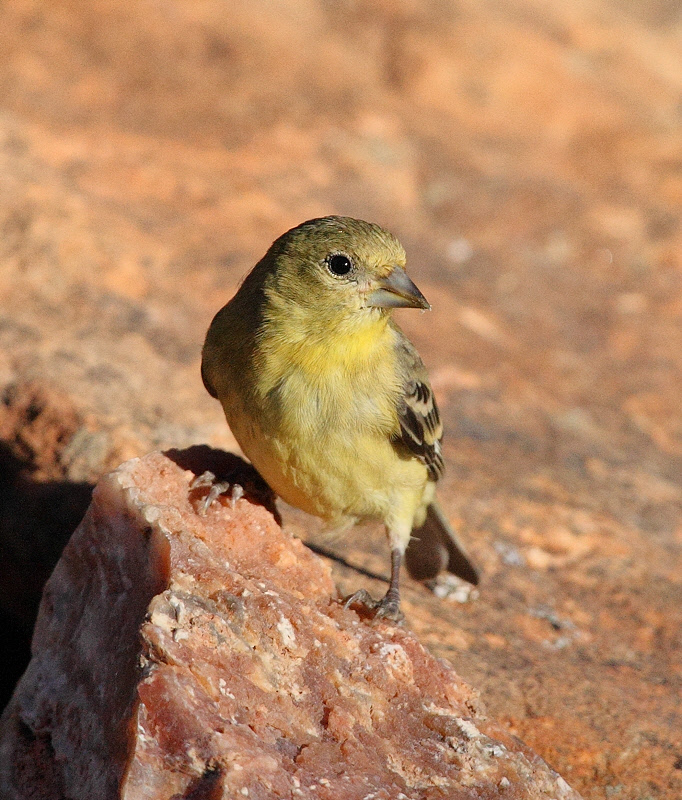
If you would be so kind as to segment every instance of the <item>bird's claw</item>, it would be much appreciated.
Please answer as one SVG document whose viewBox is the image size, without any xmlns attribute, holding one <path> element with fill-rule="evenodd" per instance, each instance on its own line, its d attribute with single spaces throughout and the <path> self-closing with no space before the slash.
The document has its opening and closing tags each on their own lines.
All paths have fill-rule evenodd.
<svg viewBox="0 0 682 800">
<path fill-rule="evenodd" d="M 366 616 L 373 619 L 378 618 L 382 618 L 397 622 L 401 622 L 404 618 L 403 614 L 400 610 L 400 601 L 390 591 L 380 600 L 374 599 L 366 589 L 360 589 L 343 600 L 344 608 L 355 608 L 362 616 Z"/>
<path fill-rule="evenodd" d="M 234 483 L 232 486 L 230 498 L 230 502 L 231 508 L 235 507 L 238 500 L 244 496 L 244 488 L 239 484 Z"/>
<path fill-rule="evenodd" d="M 190 493 L 198 489 L 209 487 L 209 491 L 196 506 L 197 513 L 201 516 L 205 516 L 211 506 L 217 499 L 220 495 L 230 493 L 230 504 L 231 508 L 235 507 L 236 503 L 244 494 L 244 490 L 242 486 L 236 483 L 232 484 L 226 481 L 216 482 L 216 477 L 211 471 L 206 471 L 195 478 L 190 485 L 189 489 Z"/>
</svg>

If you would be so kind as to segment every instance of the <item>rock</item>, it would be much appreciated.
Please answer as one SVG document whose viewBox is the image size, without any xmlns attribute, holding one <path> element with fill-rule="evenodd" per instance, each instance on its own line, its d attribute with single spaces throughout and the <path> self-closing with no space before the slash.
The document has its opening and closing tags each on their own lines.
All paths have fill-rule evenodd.
<svg viewBox="0 0 682 800">
<path fill-rule="evenodd" d="M 45 590 L 34 635 L 32 660 L 0 722 L 0 795 L 7 800 L 78 798 L 145 800 L 180 798 L 494 798 L 578 798 L 577 794 L 538 757 L 486 715 L 476 692 L 464 683 L 447 663 L 432 657 L 409 630 L 386 621 L 366 622 L 339 603 L 328 566 L 278 525 L 269 494 L 250 467 L 233 457 L 200 447 L 130 460 L 100 481 L 85 517 L 69 542 Z M 208 466 L 244 486 L 246 495 L 235 502 L 222 497 L 201 517 L 195 507 L 205 489 L 189 491 L 192 478 Z"/>
</svg>

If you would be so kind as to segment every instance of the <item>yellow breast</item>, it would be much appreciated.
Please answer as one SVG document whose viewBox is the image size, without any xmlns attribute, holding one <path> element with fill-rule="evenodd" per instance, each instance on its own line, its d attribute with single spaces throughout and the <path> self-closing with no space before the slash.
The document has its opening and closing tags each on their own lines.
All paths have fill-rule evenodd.
<svg viewBox="0 0 682 800">
<path fill-rule="evenodd" d="M 400 458 L 390 440 L 400 431 L 396 405 L 402 389 L 395 359 L 394 331 L 383 323 L 374 329 L 364 328 L 346 336 L 327 337 L 328 342 L 268 340 L 255 356 L 254 366 L 258 371 L 258 392 L 246 407 L 244 399 L 232 393 L 222 399 L 227 419 L 244 452 L 278 495 L 291 504 L 316 515 L 332 519 L 346 516 L 385 519 L 399 496 L 422 496 L 427 477 L 426 468 L 418 460 Z"/>
</svg>

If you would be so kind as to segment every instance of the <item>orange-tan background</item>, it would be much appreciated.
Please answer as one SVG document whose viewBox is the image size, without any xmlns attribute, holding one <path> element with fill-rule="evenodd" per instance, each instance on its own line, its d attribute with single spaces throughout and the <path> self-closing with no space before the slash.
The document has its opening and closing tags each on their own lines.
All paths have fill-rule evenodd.
<svg viewBox="0 0 682 800">
<path fill-rule="evenodd" d="M 208 322 L 274 237 L 306 217 L 342 212 L 380 222 L 399 236 L 408 251 L 411 274 L 434 306 L 431 314 L 403 313 L 400 318 L 430 368 L 446 427 L 443 503 L 485 574 L 478 597 L 464 604 L 438 599 L 406 580 L 405 609 L 409 623 L 435 653 L 448 659 L 482 694 L 491 714 L 504 720 L 588 799 L 644 800 L 682 797 L 682 226 L 682 11 L 674 0 L 429 0 L 225 2 L 218 0 L 6 0 L 0 7 L 0 594 L 6 661 L 16 678 L 27 658 L 27 639 L 40 586 L 88 500 L 91 482 L 121 460 L 153 449 L 201 442 L 232 448 L 218 405 L 204 393 L 198 371 L 200 345 Z M 354 564 L 385 574 L 386 554 L 380 532 L 364 530 L 332 546 Z M 381 587 L 347 568 L 335 567 L 342 590 Z M 293 521 L 306 536 L 306 520 Z"/>
</svg>

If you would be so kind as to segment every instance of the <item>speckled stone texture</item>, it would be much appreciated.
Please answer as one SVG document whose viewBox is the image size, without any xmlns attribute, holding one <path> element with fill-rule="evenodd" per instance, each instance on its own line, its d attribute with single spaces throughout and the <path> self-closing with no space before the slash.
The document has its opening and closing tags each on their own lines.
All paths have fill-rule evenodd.
<svg viewBox="0 0 682 800">
<path fill-rule="evenodd" d="M 234 502 L 223 497 L 201 518 L 195 508 L 200 492 L 189 490 L 196 463 L 207 453 L 218 464 L 221 458 L 206 448 L 130 460 L 98 483 L 92 504 L 46 586 L 33 643 L 33 659 L 2 719 L 0 731 L 0 795 L 5 800 L 81 800 L 178 800 L 182 798 L 326 798 L 330 799 L 523 798 L 578 800 L 578 795 L 536 755 L 486 716 L 476 692 L 464 683 L 448 664 L 431 656 L 409 630 L 388 622 L 367 623 L 339 603 L 328 566 L 298 541 L 283 531 L 269 509 L 268 494 L 244 462 L 225 456 L 222 470 L 245 485 L 246 496 Z"/>
</svg>

